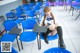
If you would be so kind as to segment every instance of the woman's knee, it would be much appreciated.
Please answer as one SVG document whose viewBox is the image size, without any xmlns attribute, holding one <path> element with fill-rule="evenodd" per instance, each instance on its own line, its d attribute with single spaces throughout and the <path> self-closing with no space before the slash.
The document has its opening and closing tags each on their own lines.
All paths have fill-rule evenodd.
<svg viewBox="0 0 80 53">
<path fill-rule="evenodd" d="M 57 26 L 57 31 L 61 31 L 62 29 L 62 27 L 61 26 Z"/>
<path fill-rule="evenodd" d="M 57 26 L 57 28 L 63 28 L 61 26 Z"/>
</svg>

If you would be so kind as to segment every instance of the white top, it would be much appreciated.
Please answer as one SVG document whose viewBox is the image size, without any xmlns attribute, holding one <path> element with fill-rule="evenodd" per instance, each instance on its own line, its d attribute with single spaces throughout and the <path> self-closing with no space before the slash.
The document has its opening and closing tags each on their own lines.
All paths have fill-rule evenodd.
<svg viewBox="0 0 80 53">
<path fill-rule="evenodd" d="M 54 24 L 54 21 L 51 15 L 47 15 L 45 20 L 45 24 L 49 25 Z"/>
</svg>

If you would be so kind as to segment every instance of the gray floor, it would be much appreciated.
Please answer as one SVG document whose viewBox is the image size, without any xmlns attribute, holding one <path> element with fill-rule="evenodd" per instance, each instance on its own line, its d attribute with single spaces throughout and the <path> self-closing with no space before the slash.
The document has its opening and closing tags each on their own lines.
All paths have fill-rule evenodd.
<svg viewBox="0 0 80 53">
<path fill-rule="evenodd" d="M 51 7 L 52 11 L 54 15 L 57 20 L 58 23 L 60 23 L 58 24 L 62 26 L 63 30 L 63 35 L 64 41 L 66 45 L 66 49 L 72 52 L 73 53 L 80 53 L 80 35 L 79 37 L 80 33 L 80 27 L 79 29 L 80 25 L 80 18 L 78 18 L 75 22 L 75 19 L 78 13 L 75 11 L 74 15 L 72 17 L 70 12 L 69 14 L 68 11 L 64 10 L 64 7 L 60 6 L 55 6 L 57 7 Z M 45 44 L 45 43 L 42 39 L 41 42 L 42 47 L 41 50 L 38 50 L 37 44 L 37 40 L 36 40 L 32 42 L 25 42 L 23 43 L 24 49 L 19 52 L 20 53 L 42 53 L 46 50 L 53 47 L 58 47 L 58 40 L 56 39 L 57 40 L 50 41 L 49 44 Z M 15 40 L 13 44 L 13 45 L 16 50 L 18 51 L 17 45 Z"/>
</svg>

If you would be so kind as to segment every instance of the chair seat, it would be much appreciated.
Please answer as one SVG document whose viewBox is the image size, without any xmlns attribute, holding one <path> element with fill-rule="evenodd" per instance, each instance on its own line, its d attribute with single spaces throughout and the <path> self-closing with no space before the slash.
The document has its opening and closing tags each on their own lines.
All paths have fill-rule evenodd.
<svg viewBox="0 0 80 53">
<path fill-rule="evenodd" d="M 0 47 L 0 53 L 18 53 L 12 46 L 12 52 L 1 52 L 1 45 Z"/>
<path fill-rule="evenodd" d="M 22 19 L 18 19 L 14 21 L 18 24 L 22 22 L 24 20 Z"/>
<path fill-rule="evenodd" d="M 53 40 L 58 39 L 58 34 L 57 34 L 50 36 L 49 34 L 48 36 L 48 40 Z M 41 33 L 41 39 L 45 39 L 44 38 Z"/>
<path fill-rule="evenodd" d="M 27 42 L 28 42 L 32 41 L 36 39 L 37 33 L 32 31 L 26 31 L 28 32 L 23 32 L 20 37 L 19 39 L 22 41 Z"/>
<path fill-rule="evenodd" d="M 17 36 L 18 35 L 9 34 L 5 34 L 1 37 L 1 41 L 9 41 L 13 42 Z"/>
<path fill-rule="evenodd" d="M 65 49 L 54 47 L 56 48 L 51 48 L 43 52 L 46 53 L 71 53 L 71 52 Z"/>
</svg>

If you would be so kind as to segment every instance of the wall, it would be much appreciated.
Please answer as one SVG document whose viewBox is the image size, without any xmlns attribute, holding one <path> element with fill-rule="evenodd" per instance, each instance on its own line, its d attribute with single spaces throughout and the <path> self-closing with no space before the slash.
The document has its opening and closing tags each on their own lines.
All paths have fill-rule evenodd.
<svg viewBox="0 0 80 53">
<path fill-rule="evenodd" d="M 11 10 L 14 9 L 18 6 L 22 4 L 22 1 L 21 0 L 17 0 L 17 1 L 5 4 L 5 5 L 0 6 L 0 15 L 4 15 L 5 14 Z"/>
</svg>

